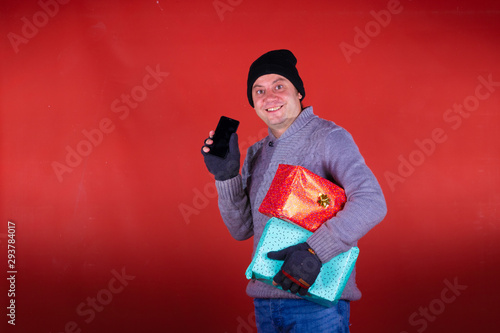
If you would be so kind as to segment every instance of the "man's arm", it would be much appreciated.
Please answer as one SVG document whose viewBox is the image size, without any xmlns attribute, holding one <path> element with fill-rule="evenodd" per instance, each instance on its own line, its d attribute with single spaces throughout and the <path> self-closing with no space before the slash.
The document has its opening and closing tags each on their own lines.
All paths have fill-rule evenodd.
<svg viewBox="0 0 500 333">
<path fill-rule="evenodd" d="M 328 170 L 334 178 L 345 190 L 347 197 L 347 201 L 343 209 L 333 218 L 326 222 L 306 241 L 317 254 L 322 262 L 326 262 L 341 253 L 349 250 L 356 242 L 385 217 L 387 210 L 386 203 L 378 181 L 366 164 L 351 136 L 348 132 L 342 129 L 333 131 L 328 136 L 324 154 Z"/>
<path fill-rule="evenodd" d="M 216 186 L 219 197 L 218 201 L 220 213 L 223 220 L 233 238 L 237 240 L 245 240 L 253 236 L 253 226 L 251 208 L 249 197 L 244 190 L 242 184 L 242 178 L 240 174 L 238 176 L 225 181 L 216 181 Z"/>
<path fill-rule="evenodd" d="M 229 145 L 229 151 L 226 157 L 223 158 L 209 154 L 213 141 L 214 131 L 209 131 L 209 137 L 202 148 L 202 154 L 208 170 L 214 175 L 219 198 L 218 200 L 221 216 L 231 235 L 238 240 L 243 240 L 247 239 L 253 235 L 253 228 L 250 201 L 243 187 L 242 178 L 239 173 L 240 161 L 240 154 L 238 144 L 238 137 L 236 133 L 231 134 Z"/>
</svg>

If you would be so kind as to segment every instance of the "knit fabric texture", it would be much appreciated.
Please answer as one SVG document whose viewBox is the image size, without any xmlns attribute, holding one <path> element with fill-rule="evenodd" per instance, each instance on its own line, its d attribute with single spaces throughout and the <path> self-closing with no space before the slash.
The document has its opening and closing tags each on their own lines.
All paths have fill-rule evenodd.
<svg viewBox="0 0 500 333">
<path fill-rule="evenodd" d="M 269 135 L 249 148 L 240 175 L 224 181 L 216 181 L 219 208 L 222 218 L 232 237 L 238 240 L 246 240 L 253 236 L 253 253 L 256 248 L 269 217 L 259 213 L 258 209 L 270 186 L 279 164 L 300 165 L 344 188 L 347 196 L 347 201 L 343 209 L 334 217 L 326 222 L 309 237 L 307 241 L 323 263 L 357 245 L 358 240 L 383 219 L 387 211 L 385 200 L 379 183 L 367 165 L 352 137 L 347 131 L 333 122 L 321 118 L 315 115 L 312 107 L 307 107 L 278 139 L 269 131 Z M 261 282 L 251 280 L 247 287 L 247 295 L 256 298 L 300 298 L 297 296 Z M 356 284 L 356 269 L 354 269 L 340 299 L 352 301 L 360 299 L 361 293 Z"/>
</svg>

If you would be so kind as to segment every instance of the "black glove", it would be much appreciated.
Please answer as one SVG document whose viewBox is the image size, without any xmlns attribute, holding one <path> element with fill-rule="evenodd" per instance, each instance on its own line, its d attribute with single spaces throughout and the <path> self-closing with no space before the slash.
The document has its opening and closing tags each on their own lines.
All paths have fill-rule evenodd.
<svg viewBox="0 0 500 333">
<path fill-rule="evenodd" d="M 280 285 L 285 291 L 288 290 L 295 294 L 297 293 L 302 296 L 306 295 L 310 286 L 314 283 L 320 271 L 322 264 L 318 257 L 306 242 L 291 246 L 279 251 L 272 251 L 267 254 L 268 258 L 278 260 L 285 260 L 280 271 L 273 277 L 273 284 Z"/>
<path fill-rule="evenodd" d="M 207 144 L 205 139 L 205 145 L 203 146 L 201 151 L 204 158 L 205 163 L 209 172 L 215 176 L 215 179 L 221 181 L 236 177 L 239 173 L 240 165 L 240 153 L 238 145 L 238 137 L 236 133 L 233 133 L 230 138 L 229 143 L 229 151 L 226 157 L 223 158 L 204 152 L 203 149 L 205 147 L 211 148 L 211 144 Z M 212 138 L 208 138 L 208 139 L 212 140 Z"/>
</svg>

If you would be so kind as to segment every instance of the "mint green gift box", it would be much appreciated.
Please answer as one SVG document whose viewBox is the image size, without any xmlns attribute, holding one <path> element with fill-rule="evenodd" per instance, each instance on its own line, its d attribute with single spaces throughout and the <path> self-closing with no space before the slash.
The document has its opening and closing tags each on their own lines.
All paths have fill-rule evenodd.
<svg viewBox="0 0 500 333">
<path fill-rule="evenodd" d="M 253 259 L 246 271 L 246 275 L 247 279 L 255 279 L 266 283 L 272 286 L 272 279 L 281 268 L 283 261 L 270 259 L 266 256 L 268 252 L 280 250 L 293 245 L 307 241 L 312 232 L 289 222 L 276 218 L 271 218 L 266 225 L 258 245 Z M 360 250 L 356 247 L 352 247 L 349 251 L 340 254 L 323 265 L 319 274 L 315 282 L 309 289 L 309 293 L 303 298 L 328 307 L 332 306 L 339 300 L 354 266 Z M 282 289 L 279 285 L 275 287 Z"/>
</svg>

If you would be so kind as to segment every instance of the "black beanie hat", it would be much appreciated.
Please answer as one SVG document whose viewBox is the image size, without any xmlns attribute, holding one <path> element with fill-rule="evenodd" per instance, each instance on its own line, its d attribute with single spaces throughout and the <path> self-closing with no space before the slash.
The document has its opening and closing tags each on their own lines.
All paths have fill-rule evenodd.
<svg viewBox="0 0 500 333">
<path fill-rule="evenodd" d="M 296 58 L 291 51 L 283 49 L 268 52 L 261 56 L 251 64 L 249 71 L 247 83 L 247 96 L 250 104 L 253 108 L 254 106 L 252 95 L 252 87 L 254 83 L 260 76 L 268 74 L 278 74 L 288 79 L 295 87 L 302 96 L 302 100 L 305 96 L 305 92 L 303 83 L 296 68 L 297 59 Z"/>
</svg>

